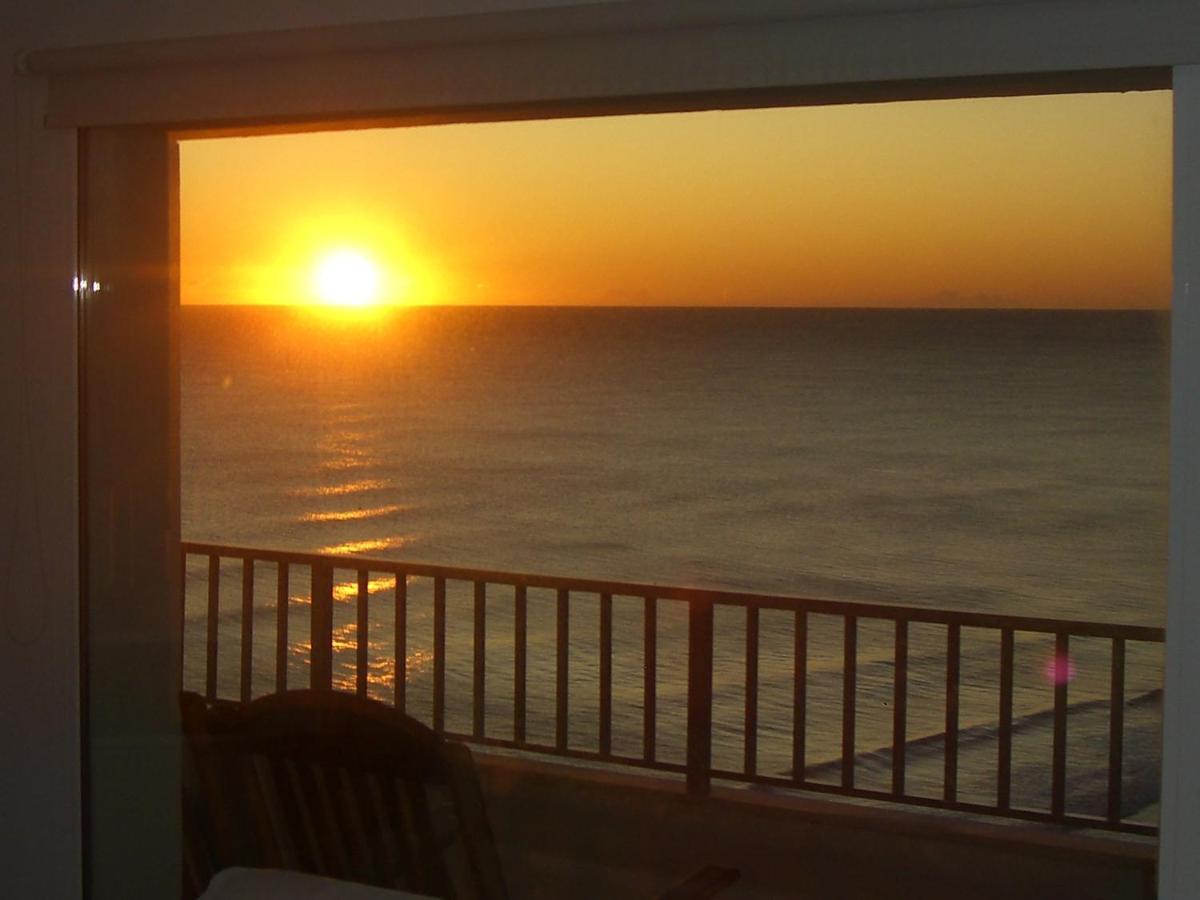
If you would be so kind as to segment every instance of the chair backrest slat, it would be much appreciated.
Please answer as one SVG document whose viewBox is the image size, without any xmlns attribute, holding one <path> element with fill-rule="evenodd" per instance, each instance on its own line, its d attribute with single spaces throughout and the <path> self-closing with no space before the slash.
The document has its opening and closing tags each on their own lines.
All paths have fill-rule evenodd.
<svg viewBox="0 0 1200 900">
<path fill-rule="evenodd" d="M 351 844 L 359 851 L 362 869 L 366 879 L 377 883 L 393 879 L 385 863 L 386 854 L 382 844 L 382 833 L 389 830 L 387 822 L 379 819 L 369 793 L 366 774 L 342 769 L 343 787 L 347 810 L 347 816 L 354 830 Z"/>
<path fill-rule="evenodd" d="M 285 805 L 295 810 L 295 816 L 288 819 L 290 839 L 297 854 L 295 860 L 296 867 L 303 871 L 322 873 L 330 871 L 325 859 L 315 822 L 312 790 L 306 786 L 303 772 L 304 768 L 294 760 L 279 760 L 278 767 L 281 774 L 280 785 L 286 785 L 285 795 L 291 802 Z"/>
<path fill-rule="evenodd" d="M 261 806 L 259 832 L 266 854 L 265 858 L 270 866 L 277 868 L 295 867 L 296 853 L 287 823 L 291 820 L 283 808 L 279 790 L 278 772 L 282 768 L 281 761 L 268 759 L 260 756 L 254 756 L 249 759 L 254 780 L 256 804 Z"/>
<path fill-rule="evenodd" d="M 363 788 L 366 796 L 365 802 L 372 809 L 375 821 L 381 824 L 375 832 L 378 856 L 382 877 L 394 879 L 402 886 L 408 887 L 411 867 L 405 855 L 405 849 L 402 845 L 403 837 L 399 829 L 390 826 L 398 820 L 393 808 L 388 808 L 385 796 L 391 788 L 390 782 L 386 785 L 382 784 L 379 776 L 374 773 L 368 773 L 362 777 Z"/>
<path fill-rule="evenodd" d="M 335 801 L 335 785 L 331 784 L 336 775 L 336 770 L 324 765 L 313 763 L 305 767 L 311 774 L 313 782 L 316 786 L 319 813 L 318 826 L 323 845 L 329 849 L 332 862 L 333 871 L 328 874 L 351 878 L 355 875 L 351 860 L 351 855 L 344 837 L 344 829 L 340 820 L 338 805 Z"/>
</svg>

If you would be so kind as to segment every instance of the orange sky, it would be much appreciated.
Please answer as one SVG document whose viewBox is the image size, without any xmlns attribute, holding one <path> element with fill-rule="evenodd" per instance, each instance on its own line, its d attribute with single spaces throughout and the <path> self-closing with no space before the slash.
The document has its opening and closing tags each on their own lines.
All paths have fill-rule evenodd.
<svg viewBox="0 0 1200 900">
<path fill-rule="evenodd" d="M 182 290 L 184 303 L 283 303 L 311 299 L 311 270 L 323 251 L 352 247 L 380 264 L 384 299 L 405 303 L 667 305 L 1167 307 L 1170 293 L 1170 92 L 1149 92 L 630 116 L 187 141 L 182 144 Z"/>
</svg>

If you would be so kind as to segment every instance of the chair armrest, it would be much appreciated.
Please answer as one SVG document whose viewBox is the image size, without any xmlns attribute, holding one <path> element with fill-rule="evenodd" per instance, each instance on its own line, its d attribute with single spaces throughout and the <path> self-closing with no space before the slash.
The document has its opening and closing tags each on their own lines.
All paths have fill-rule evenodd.
<svg viewBox="0 0 1200 900">
<path fill-rule="evenodd" d="M 707 900 L 734 883 L 740 878 L 740 871 L 734 868 L 707 866 L 698 871 L 682 882 L 658 896 L 658 900 Z"/>
</svg>

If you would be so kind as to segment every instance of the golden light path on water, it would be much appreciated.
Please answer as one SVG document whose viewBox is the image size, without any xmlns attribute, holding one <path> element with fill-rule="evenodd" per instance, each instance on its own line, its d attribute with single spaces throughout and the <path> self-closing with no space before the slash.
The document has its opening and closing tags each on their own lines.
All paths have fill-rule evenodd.
<svg viewBox="0 0 1200 900">
<path fill-rule="evenodd" d="M 371 687 L 390 690 L 395 686 L 394 648 L 390 642 L 368 637 L 368 653 L 367 682 Z M 358 647 L 358 631 L 356 622 L 347 622 L 334 628 L 332 635 L 332 646 L 335 659 L 354 654 Z M 406 657 L 406 670 L 408 678 L 429 668 L 433 658 L 430 651 L 418 648 L 409 651 Z M 358 582 L 356 578 L 334 582 L 332 594 L 334 602 L 347 604 L 355 602 L 358 596 Z M 367 596 L 395 591 L 396 579 L 394 575 L 380 575 L 367 578 Z M 291 642 L 289 654 L 305 666 L 311 665 L 311 643 L 308 638 Z M 356 686 L 356 676 L 352 667 L 344 672 L 334 671 L 334 686 L 339 689 L 353 691 Z M 367 546 L 378 542 L 368 540 L 322 549 L 320 553 L 360 552 L 364 549 L 383 549 Z M 305 606 L 311 605 L 311 598 L 306 594 L 291 594 L 289 603 Z M 409 541 L 410 537 L 398 536 L 393 538 L 379 539 L 378 543 L 400 546 Z"/>
<path fill-rule="evenodd" d="M 368 457 L 359 457 L 347 455 L 337 458 L 324 460 L 318 465 L 322 470 L 329 471 L 344 471 L 353 469 L 364 468 L 375 463 L 375 459 Z"/>
<path fill-rule="evenodd" d="M 395 683 L 395 666 L 390 647 L 376 641 L 370 641 L 368 648 L 371 654 L 367 674 L 368 684 L 373 687 L 391 690 Z M 355 623 L 349 623 L 345 626 L 337 629 L 333 632 L 333 647 L 335 655 L 341 653 L 351 654 L 357 647 L 357 629 Z M 433 660 L 432 652 L 417 648 L 406 655 L 406 679 L 410 680 L 414 675 L 429 670 Z M 311 643 L 306 640 L 292 642 L 290 650 L 291 656 L 306 666 L 311 665 Z M 335 689 L 353 692 L 356 686 L 356 679 L 353 670 L 344 673 L 336 672 L 333 681 Z"/>
<path fill-rule="evenodd" d="M 359 430 L 347 428 L 323 435 L 318 442 L 318 446 L 321 450 L 341 453 L 346 455 L 359 456 L 365 455 L 365 451 L 361 450 L 361 444 L 366 440 L 374 436 L 370 433 Z M 344 418 L 340 424 L 348 424 Z M 356 415 L 355 419 L 362 419 Z"/>
<path fill-rule="evenodd" d="M 299 488 L 291 492 L 293 497 L 325 497 L 342 496 L 382 489 L 388 486 L 387 481 L 376 479 L 363 479 L 365 480 L 352 481 L 334 485 L 315 486 Z"/>
<path fill-rule="evenodd" d="M 338 555 L 357 554 L 375 551 L 401 548 L 412 542 L 413 537 L 400 535 L 390 537 L 374 538 L 345 542 L 320 548 L 317 552 L 323 555 Z"/>
<path fill-rule="evenodd" d="M 352 521 L 381 517 L 400 511 L 403 507 L 399 504 L 387 504 L 377 507 L 335 511 L 311 512 L 304 515 L 302 521 L 314 523 Z"/>
<path fill-rule="evenodd" d="M 356 579 L 352 580 L 334 581 L 332 595 L 335 602 L 348 603 L 353 602 L 358 597 L 358 584 Z M 388 574 L 369 578 L 367 586 L 369 595 L 377 594 L 381 592 L 394 590 L 395 582 L 395 577 Z M 291 593 L 289 597 L 289 603 L 301 606 L 311 606 L 311 597 L 306 593 Z"/>
<path fill-rule="evenodd" d="M 333 597 L 335 601 L 344 602 L 352 601 L 358 597 L 358 588 L 357 581 L 336 582 L 333 587 Z M 394 585 L 395 578 L 390 575 L 368 578 L 368 595 L 377 593 L 384 590 L 390 590 Z"/>
</svg>

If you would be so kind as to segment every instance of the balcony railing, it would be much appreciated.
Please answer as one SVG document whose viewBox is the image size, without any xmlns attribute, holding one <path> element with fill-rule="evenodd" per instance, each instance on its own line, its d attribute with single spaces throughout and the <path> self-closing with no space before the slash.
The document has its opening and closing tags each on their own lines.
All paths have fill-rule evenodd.
<svg viewBox="0 0 1200 900">
<path fill-rule="evenodd" d="M 692 794 L 705 795 L 714 779 L 1123 832 L 1155 834 L 1154 822 L 1130 819 L 1123 808 L 1127 712 L 1157 702 L 1163 630 L 1159 628 L 536 575 L 186 542 L 182 551 L 191 629 L 203 625 L 203 660 L 199 659 L 200 634 L 185 634 L 185 678 L 201 679 L 208 697 L 282 691 L 306 667 L 309 686 L 387 695 L 398 708 L 425 717 L 436 730 L 477 744 L 679 774 Z M 1047 785 L 1014 785 L 1014 746 L 1018 720 L 1048 733 Z M 623 723 L 641 711 L 637 746 L 614 731 L 614 633 L 623 649 L 640 643 L 640 664 L 619 682 Z M 1096 774 L 1068 778 L 1075 752 L 1102 753 L 1100 807 L 1081 811 L 1069 788 L 1078 781 L 1095 789 Z M 742 721 L 722 715 L 723 736 L 741 730 L 741 760 L 714 764 L 714 671 L 721 670 L 720 707 Z M 579 727 L 571 709 L 582 688 L 571 683 L 571 666 L 583 663 L 596 677 L 594 719 L 588 702 L 588 727 Z M 791 656 L 785 700 L 773 675 L 772 722 L 760 722 L 762 655 L 769 650 L 775 676 Z M 910 755 L 940 749 L 940 785 L 934 791 L 913 789 Z M 464 633 L 449 652 L 471 656 L 458 697 L 447 698 L 447 626 Z M 821 724 L 810 692 L 826 694 L 840 680 L 840 722 Z M 544 737 L 530 733 L 530 680 L 553 704 L 539 720 L 553 724 Z M 272 647 L 266 648 L 254 625 L 264 621 L 264 580 L 274 595 Z M 1035 695 L 1040 685 L 1053 696 L 1048 709 L 1018 716 L 1015 701 Z M 470 728 L 447 727 L 448 699 L 468 701 Z M 942 731 L 909 738 L 910 723 L 932 707 Z M 218 662 L 221 644 L 239 634 L 237 678 Z M 664 674 L 685 676 L 669 710 L 658 707 Z M 228 596 L 232 576 L 240 576 L 240 602 L 234 612 L 222 608 L 222 581 Z M 981 766 L 988 768 L 987 791 L 959 789 L 967 768 L 976 782 Z M 389 618 L 388 654 L 372 654 L 371 638 Z M 432 628 L 427 641 L 415 641 L 408 627 L 417 618 Z M 963 741 L 980 750 L 969 767 L 960 765 Z M 1043 792 L 1044 802 L 1017 802 L 1017 790 Z M 595 625 L 571 636 L 585 606 Z M 447 615 L 448 585 L 465 611 Z M 790 704 L 790 735 L 780 733 L 781 712 Z M 1127 692 L 1127 673 L 1133 663 L 1140 688 Z M 530 629 L 546 631 L 536 648 L 531 652 Z M 1095 717 L 1107 712 L 1107 726 L 1097 738 Z M 512 682 L 497 677 L 499 651 Z M 764 772 L 763 755 L 775 754 L 774 772 Z M 1068 723 L 1078 723 L 1080 735 L 1068 744 Z M 530 620 L 534 597 L 547 614 Z M 963 722 L 965 691 L 975 719 Z M 682 732 L 682 759 L 661 744 L 678 744 Z M 817 682 L 814 661 L 818 655 L 827 663 Z M 733 668 L 743 677 L 732 689 L 726 683 Z M 1076 680 L 1077 659 L 1091 681 Z M 413 695 L 422 678 L 430 696 Z M 840 632 L 841 654 L 828 647 Z M 614 607 L 623 613 L 614 632 Z"/>
</svg>

